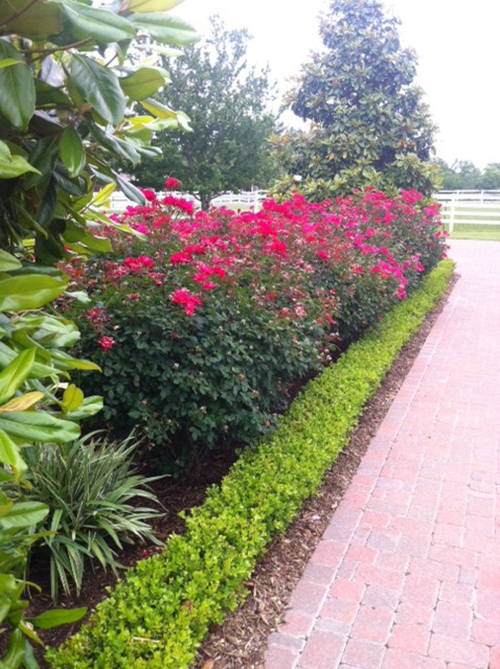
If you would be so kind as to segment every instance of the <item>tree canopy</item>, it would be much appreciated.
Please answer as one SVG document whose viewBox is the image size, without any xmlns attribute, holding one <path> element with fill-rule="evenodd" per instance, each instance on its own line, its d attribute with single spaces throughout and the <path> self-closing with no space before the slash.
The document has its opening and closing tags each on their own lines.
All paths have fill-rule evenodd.
<svg viewBox="0 0 500 669">
<path fill-rule="evenodd" d="M 193 132 L 182 131 L 160 135 L 155 142 L 162 155 L 158 160 L 146 160 L 132 172 L 141 186 L 161 188 L 166 174 L 181 180 L 184 190 L 197 196 L 205 209 L 213 197 L 225 191 L 236 191 L 256 185 L 264 188 L 275 171 L 270 156 L 268 139 L 275 129 L 275 117 L 269 110 L 268 105 L 272 96 L 272 90 L 267 69 L 260 70 L 247 64 L 247 52 L 250 36 L 246 29 L 228 30 L 219 17 L 211 17 L 211 33 L 206 40 L 186 49 L 182 56 L 169 63 L 170 83 L 166 89 L 155 97 L 162 103 L 166 101 L 175 108 L 182 106 L 189 115 Z"/>
<path fill-rule="evenodd" d="M 464 160 L 456 160 L 450 165 L 442 159 L 436 159 L 436 163 L 439 169 L 439 174 L 442 180 L 442 189 L 447 190 L 500 190 L 500 163 L 490 163 L 482 170 L 475 165 L 472 161 Z"/>
<path fill-rule="evenodd" d="M 413 187 L 426 191 L 431 190 L 433 166 L 428 162 L 431 156 L 435 129 L 421 91 L 414 83 L 417 61 L 413 51 L 402 47 L 399 35 L 399 20 L 386 15 L 382 4 L 377 0 L 333 0 L 320 22 L 320 34 L 325 48 L 303 66 L 296 86 L 286 99 L 292 111 L 303 120 L 310 122 L 310 130 L 288 134 L 277 142 L 278 153 L 289 175 L 300 174 L 307 181 L 322 182 L 330 192 L 346 192 L 368 183 L 382 186 Z"/>
</svg>

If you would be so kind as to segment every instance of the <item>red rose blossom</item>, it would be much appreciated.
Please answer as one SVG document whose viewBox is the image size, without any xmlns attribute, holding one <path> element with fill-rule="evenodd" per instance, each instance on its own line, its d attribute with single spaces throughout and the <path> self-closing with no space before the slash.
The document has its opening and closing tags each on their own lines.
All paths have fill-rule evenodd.
<svg viewBox="0 0 500 669">
<path fill-rule="evenodd" d="M 100 340 L 97 341 L 97 343 L 102 349 L 106 351 L 112 348 L 115 343 L 114 339 L 111 337 L 107 336 L 103 336 Z"/>
</svg>

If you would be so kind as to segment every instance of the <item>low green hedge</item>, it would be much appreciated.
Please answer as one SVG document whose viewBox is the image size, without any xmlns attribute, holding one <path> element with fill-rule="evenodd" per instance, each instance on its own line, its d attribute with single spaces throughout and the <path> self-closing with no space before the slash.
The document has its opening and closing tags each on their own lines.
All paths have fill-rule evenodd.
<svg viewBox="0 0 500 669">
<path fill-rule="evenodd" d="M 161 555 L 140 562 L 96 609 L 90 623 L 60 648 L 46 653 L 52 667 L 71 669 L 169 668 L 178 669 L 188 667 L 211 624 L 221 622 L 227 611 L 235 608 L 245 596 L 244 585 L 273 536 L 285 530 L 305 499 L 317 490 L 327 469 L 333 464 L 356 424 L 366 402 L 375 391 L 403 345 L 411 338 L 447 287 L 454 266 L 452 261 L 444 261 L 424 279 L 421 287 L 406 301 L 398 305 L 385 319 L 379 328 L 368 333 L 307 387 L 295 401 L 275 432 L 264 440 L 256 450 L 246 451 L 220 486 L 210 490 L 204 503 L 189 516 L 185 535 L 171 537 Z"/>
</svg>

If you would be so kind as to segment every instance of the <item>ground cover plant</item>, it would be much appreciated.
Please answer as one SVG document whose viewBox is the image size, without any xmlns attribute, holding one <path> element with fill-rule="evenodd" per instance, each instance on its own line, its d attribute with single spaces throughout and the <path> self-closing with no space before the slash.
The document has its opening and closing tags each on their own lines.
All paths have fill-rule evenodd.
<svg viewBox="0 0 500 669">
<path fill-rule="evenodd" d="M 85 289 L 93 302 L 89 306 L 67 299 L 61 305 L 63 312 L 79 320 L 82 330 L 82 349 L 103 368 L 103 377 L 82 376 L 80 383 L 89 392 L 98 387 L 105 397 L 103 419 L 118 432 L 136 427 L 155 448 L 155 457 L 163 458 L 166 471 L 174 472 L 191 464 L 201 450 L 222 442 L 250 444 L 275 425 L 277 413 L 287 405 L 299 382 L 322 370 L 339 348 L 348 344 L 418 285 L 421 275 L 437 264 L 445 249 L 437 205 L 424 205 L 419 194 L 408 190 L 391 199 L 379 192 L 370 190 L 331 202 L 311 203 L 298 195 L 283 204 L 268 200 L 260 212 L 235 213 L 222 209 L 195 213 L 192 204 L 169 194 L 160 201 L 152 191 L 146 191 L 147 207 L 130 207 L 118 221 L 136 229 L 143 239 L 122 235 L 110 228 L 106 233 L 113 243 L 114 252 L 84 261 L 75 260 L 64 267 L 77 290 Z M 169 187 L 177 187 L 175 180 L 168 179 Z"/>
<path fill-rule="evenodd" d="M 386 316 L 379 328 L 373 328 L 343 354 L 338 362 L 309 384 L 273 434 L 263 439 L 257 450 L 245 452 L 220 487 L 210 489 L 206 502 L 187 519 L 187 532 L 183 537 L 173 536 L 162 553 L 139 563 L 117 587 L 111 596 L 97 607 L 91 623 L 61 648 L 48 654 L 52 667 L 60 669 L 117 669 L 121 667 L 185 669 L 194 658 L 196 649 L 212 623 L 221 622 L 226 611 L 235 607 L 244 595 L 244 582 L 250 576 L 256 561 L 274 535 L 284 530 L 304 500 L 320 486 L 324 472 L 335 460 L 357 421 L 364 404 L 375 390 L 401 348 L 415 332 L 446 288 L 453 269 L 452 261 L 445 261 L 425 278 L 421 286 L 408 301 L 401 303 Z"/>
</svg>

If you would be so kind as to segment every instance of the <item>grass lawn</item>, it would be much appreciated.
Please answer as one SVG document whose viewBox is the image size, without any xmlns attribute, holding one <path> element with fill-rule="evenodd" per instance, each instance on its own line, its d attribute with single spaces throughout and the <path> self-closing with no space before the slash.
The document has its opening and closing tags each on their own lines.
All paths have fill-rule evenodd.
<svg viewBox="0 0 500 669">
<path fill-rule="evenodd" d="M 485 210 L 479 207 L 475 208 L 474 202 L 468 203 L 462 202 L 455 207 L 455 222 L 453 232 L 450 236 L 451 239 L 471 239 L 500 241 L 500 208 L 487 208 L 488 216 L 484 216 Z M 487 225 L 464 223 L 460 223 L 461 218 L 463 220 L 473 219 L 479 221 L 488 221 L 496 225 Z M 448 230 L 447 219 L 448 221 L 448 213 L 445 209 L 442 213 L 443 215 L 444 229 Z M 493 217 L 491 214 L 497 214 Z"/>
<path fill-rule="evenodd" d="M 453 232 L 450 236 L 450 239 L 481 240 L 496 241 L 500 241 L 500 220 L 498 225 L 463 224 L 455 223 Z M 444 226 L 446 230 L 448 226 Z"/>
</svg>

